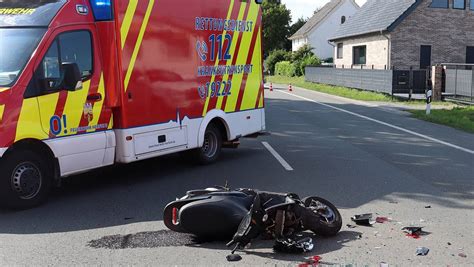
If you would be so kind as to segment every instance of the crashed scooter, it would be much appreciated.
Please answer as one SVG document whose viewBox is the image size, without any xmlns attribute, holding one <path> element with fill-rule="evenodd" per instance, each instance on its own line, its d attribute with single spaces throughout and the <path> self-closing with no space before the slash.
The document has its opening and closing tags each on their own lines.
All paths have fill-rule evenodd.
<svg viewBox="0 0 474 267">
<path fill-rule="evenodd" d="M 172 231 L 192 234 L 199 238 L 208 239 L 219 239 L 232 238 L 228 246 L 235 245 L 233 252 L 237 249 L 245 247 L 251 240 L 261 235 L 270 236 L 276 240 L 276 247 L 284 247 L 289 252 L 299 251 L 303 252 L 310 251 L 313 245 L 311 240 L 307 238 L 297 238 L 297 234 L 307 230 L 311 231 L 320 236 L 335 236 L 342 227 L 342 218 L 336 207 L 327 200 L 317 197 L 307 197 L 301 200 L 296 194 L 288 193 L 276 193 L 259 191 L 251 189 L 243 189 L 231 190 L 226 187 L 213 187 L 208 189 L 188 191 L 185 196 L 168 204 L 164 211 L 164 223 Z"/>
</svg>

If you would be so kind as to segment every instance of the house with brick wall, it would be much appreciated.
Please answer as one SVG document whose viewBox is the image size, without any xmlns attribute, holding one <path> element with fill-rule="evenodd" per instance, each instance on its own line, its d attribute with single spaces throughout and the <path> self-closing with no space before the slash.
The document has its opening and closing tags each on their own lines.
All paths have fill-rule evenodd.
<svg viewBox="0 0 474 267">
<path fill-rule="evenodd" d="M 337 68 L 367 68 L 382 69 L 394 67 L 399 68 L 405 68 L 424 69 L 435 64 L 446 63 L 474 63 L 474 0 L 367 0 L 369 1 L 329 39 L 334 45 L 334 62 Z"/>
</svg>

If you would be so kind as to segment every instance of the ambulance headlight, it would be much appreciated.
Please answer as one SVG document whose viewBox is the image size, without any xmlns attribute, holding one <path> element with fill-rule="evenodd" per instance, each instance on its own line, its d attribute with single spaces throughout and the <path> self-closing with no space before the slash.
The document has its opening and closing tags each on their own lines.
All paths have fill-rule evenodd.
<svg viewBox="0 0 474 267">
<path fill-rule="evenodd" d="M 90 0 L 91 5 L 94 16 L 97 21 L 106 21 L 113 20 L 113 13 L 112 0 Z"/>
</svg>

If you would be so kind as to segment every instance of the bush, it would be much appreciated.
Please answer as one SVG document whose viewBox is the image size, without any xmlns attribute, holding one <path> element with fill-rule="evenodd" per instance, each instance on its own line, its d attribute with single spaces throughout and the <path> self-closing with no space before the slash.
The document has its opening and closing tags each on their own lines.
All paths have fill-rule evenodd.
<svg viewBox="0 0 474 267">
<path fill-rule="evenodd" d="M 294 77 L 296 73 L 296 69 L 295 65 L 288 61 L 281 61 L 283 62 L 278 62 L 275 67 L 275 74 L 277 75 L 289 77 Z"/>
<path fill-rule="evenodd" d="M 296 73 L 297 76 L 304 76 L 305 74 L 305 68 L 308 66 L 316 66 L 321 65 L 321 61 L 314 55 L 313 55 L 302 59 L 301 61 L 297 62 L 294 63 L 297 68 Z"/>
<path fill-rule="evenodd" d="M 312 49 L 309 45 L 305 45 L 293 53 L 292 58 L 292 62 L 295 66 L 295 75 L 300 76 L 306 75 L 305 74 L 305 67 L 311 65 L 320 65 L 321 63 L 320 59 L 312 53 Z"/>
<path fill-rule="evenodd" d="M 301 61 L 309 56 L 314 56 L 314 53 L 312 52 L 312 48 L 310 45 L 306 44 L 298 49 L 297 51 L 293 52 L 291 59 L 292 62 L 296 62 Z"/>
<path fill-rule="evenodd" d="M 285 61 L 289 61 L 291 57 L 291 53 L 284 50 L 275 50 L 269 53 L 269 55 L 265 61 L 265 65 L 266 71 L 273 75 L 275 74 L 275 67 L 278 62 Z"/>
</svg>

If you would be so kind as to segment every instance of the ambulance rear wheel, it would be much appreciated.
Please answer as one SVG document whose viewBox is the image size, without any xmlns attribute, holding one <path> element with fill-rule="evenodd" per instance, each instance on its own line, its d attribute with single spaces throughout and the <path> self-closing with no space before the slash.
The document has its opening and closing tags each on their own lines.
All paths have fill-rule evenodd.
<svg viewBox="0 0 474 267">
<path fill-rule="evenodd" d="M 204 164 L 210 164 L 215 162 L 218 158 L 220 154 L 222 147 L 222 135 L 218 128 L 212 124 L 208 126 L 205 132 L 203 146 L 196 151 L 199 163 Z"/>
<path fill-rule="evenodd" d="M 13 209 L 25 209 L 34 207 L 39 205 L 45 201 L 51 189 L 53 173 L 52 165 L 45 157 L 33 152 L 29 150 L 13 151 L 5 156 L 0 162 L 0 173 L 2 173 L 2 177 L 0 177 L 0 206 Z"/>
</svg>

